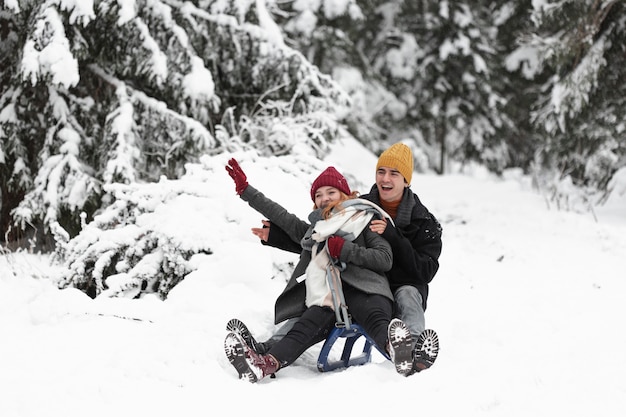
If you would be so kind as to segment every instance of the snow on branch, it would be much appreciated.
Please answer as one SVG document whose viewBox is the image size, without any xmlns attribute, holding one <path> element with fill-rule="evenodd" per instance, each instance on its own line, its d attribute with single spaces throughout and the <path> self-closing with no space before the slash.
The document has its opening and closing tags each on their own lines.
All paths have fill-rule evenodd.
<svg viewBox="0 0 626 417">
<path fill-rule="evenodd" d="M 65 29 L 62 21 L 55 7 L 46 7 L 39 13 L 35 25 L 35 30 L 29 37 L 24 46 L 21 66 L 22 78 L 29 81 L 34 87 L 40 79 L 49 77 L 54 85 L 61 86 L 68 88 L 77 85 L 79 80 L 78 63 L 70 50 L 70 44 L 65 34 Z"/>
<path fill-rule="evenodd" d="M 121 85 L 116 90 L 116 92 L 120 105 L 107 116 L 106 124 L 110 131 L 115 144 L 111 153 L 111 157 L 107 162 L 102 177 L 105 183 L 119 182 L 124 183 L 133 182 L 137 180 L 136 167 L 140 158 L 140 150 L 138 146 L 139 139 L 136 130 L 136 126 L 134 122 L 134 110 L 130 99 L 127 94 L 125 86 Z"/>
<path fill-rule="evenodd" d="M 588 103 L 599 82 L 600 75 L 607 62 L 604 57 L 605 51 L 612 45 L 607 39 L 608 34 L 604 33 L 592 46 L 575 69 L 564 78 L 555 83 L 552 90 L 550 102 L 540 113 L 538 120 L 543 121 L 548 131 L 558 128 L 562 132 L 567 132 L 566 124 L 568 119 L 574 119 L 585 107 Z M 549 122 L 553 117 L 555 123 Z"/>
<path fill-rule="evenodd" d="M 146 94 L 132 88 L 118 79 L 108 74 L 97 65 L 91 64 L 89 68 L 115 87 L 125 87 L 129 92 L 129 99 L 133 102 L 140 101 L 145 107 L 150 108 L 182 123 L 188 125 L 188 129 L 193 132 L 196 136 L 203 138 L 208 147 L 214 146 L 214 139 L 208 130 L 200 123 L 196 120 L 180 114 L 167 108 L 167 105 L 163 102 L 154 98 L 150 97 Z"/>
</svg>

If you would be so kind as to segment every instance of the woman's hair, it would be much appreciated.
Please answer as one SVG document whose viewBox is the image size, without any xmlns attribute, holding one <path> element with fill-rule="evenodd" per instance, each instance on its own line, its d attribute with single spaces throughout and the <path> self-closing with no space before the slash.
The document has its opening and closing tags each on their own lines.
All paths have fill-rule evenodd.
<svg viewBox="0 0 626 417">
<path fill-rule="evenodd" d="M 352 191 L 350 195 L 348 195 L 340 191 L 341 197 L 339 200 L 328 204 L 322 211 L 322 218 L 326 220 L 331 217 L 333 209 L 337 208 L 337 212 L 342 210 L 341 203 L 344 201 L 357 198 L 360 193 L 356 191 Z"/>
</svg>

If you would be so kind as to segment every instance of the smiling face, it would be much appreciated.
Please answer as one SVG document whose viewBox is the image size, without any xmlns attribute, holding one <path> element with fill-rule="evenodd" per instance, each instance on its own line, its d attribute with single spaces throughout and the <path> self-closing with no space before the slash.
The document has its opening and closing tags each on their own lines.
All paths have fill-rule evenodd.
<svg viewBox="0 0 626 417">
<path fill-rule="evenodd" d="M 315 206 L 318 208 L 325 208 L 329 204 L 333 202 L 338 201 L 342 198 L 341 192 L 337 188 L 329 186 L 321 186 L 315 191 L 314 198 Z"/>
<path fill-rule="evenodd" d="M 395 202 L 401 199 L 404 189 L 407 185 L 404 178 L 397 169 L 381 166 L 376 170 L 376 183 L 381 200 L 385 202 Z"/>
</svg>

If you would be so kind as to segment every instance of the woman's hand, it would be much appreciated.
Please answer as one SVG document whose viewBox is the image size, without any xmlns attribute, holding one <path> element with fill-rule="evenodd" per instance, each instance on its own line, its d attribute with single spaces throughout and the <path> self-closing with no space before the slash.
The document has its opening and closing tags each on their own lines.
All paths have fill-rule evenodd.
<svg viewBox="0 0 626 417">
<path fill-rule="evenodd" d="M 236 186 L 236 194 L 241 195 L 248 186 L 247 178 L 244 172 L 239 165 L 237 161 L 233 158 L 231 158 L 226 166 L 226 170 L 234 181 Z"/>
<path fill-rule="evenodd" d="M 327 239 L 328 251 L 330 256 L 335 259 L 339 259 L 340 257 L 341 251 L 345 242 L 345 240 L 341 237 L 332 235 Z"/>
<path fill-rule="evenodd" d="M 263 227 L 261 228 L 253 228 L 251 229 L 253 234 L 263 241 L 267 242 L 269 237 L 270 225 L 271 223 L 267 220 L 262 220 Z"/>
</svg>

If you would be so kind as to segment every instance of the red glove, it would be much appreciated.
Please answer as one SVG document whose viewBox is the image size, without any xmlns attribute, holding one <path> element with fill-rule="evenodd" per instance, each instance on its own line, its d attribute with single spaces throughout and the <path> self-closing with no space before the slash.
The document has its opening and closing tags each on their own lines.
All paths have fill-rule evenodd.
<svg viewBox="0 0 626 417">
<path fill-rule="evenodd" d="M 332 258 L 339 259 L 343 245 L 344 245 L 345 241 L 342 237 L 336 236 L 332 236 L 327 239 L 327 241 L 328 249 L 329 253 Z"/>
<path fill-rule="evenodd" d="M 228 165 L 225 167 L 230 176 L 234 180 L 236 187 L 236 194 L 241 195 L 248 186 L 247 178 L 245 174 L 235 159 L 231 158 L 228 162 Z"/>
</svg>

